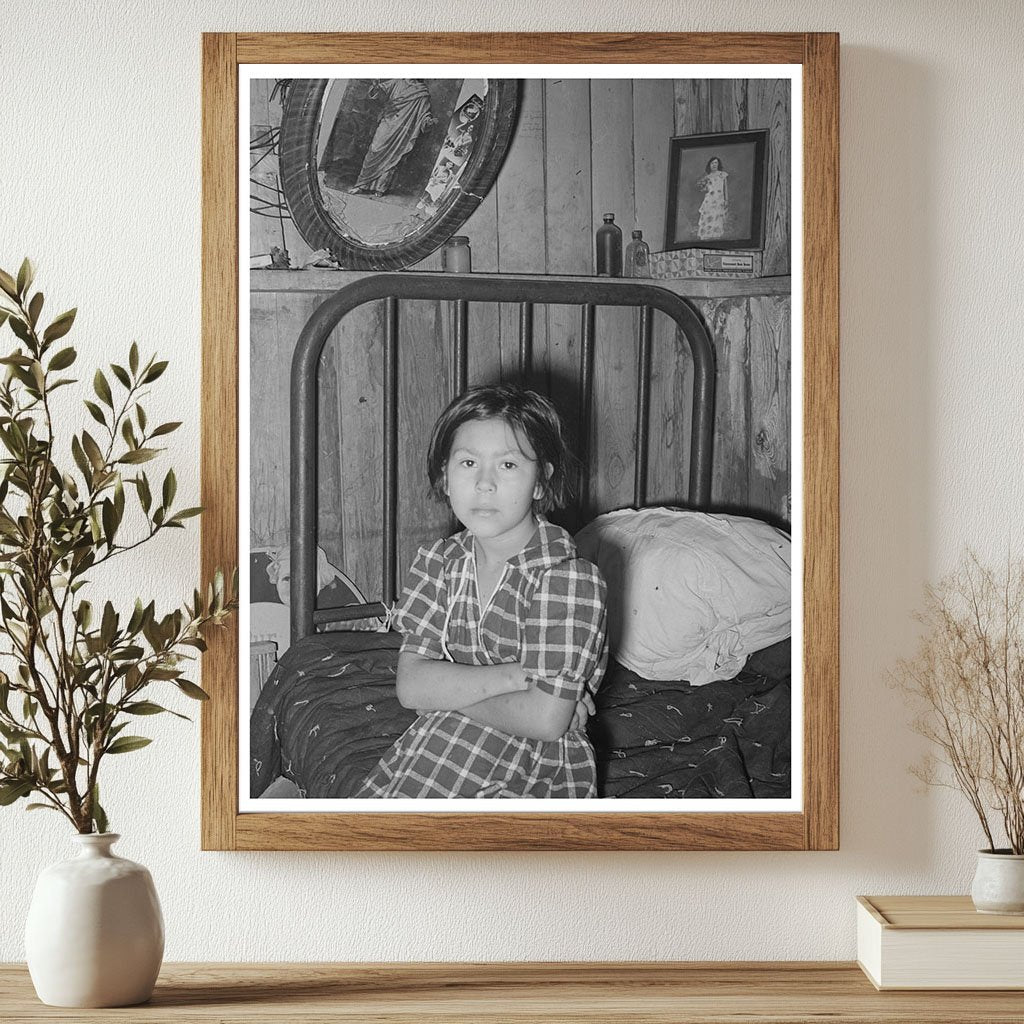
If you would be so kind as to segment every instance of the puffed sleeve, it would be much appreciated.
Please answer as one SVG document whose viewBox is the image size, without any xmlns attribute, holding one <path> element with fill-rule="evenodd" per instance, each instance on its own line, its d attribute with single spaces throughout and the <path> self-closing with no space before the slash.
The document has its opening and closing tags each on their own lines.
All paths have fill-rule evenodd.
<svg viewBox="0 0 1024 1024">
<path fill-rule="evenodd" d="M 596 566 L 583 558 L 576 558 L 549 568 L 540 580 L 534 593 L 524 628 L 521 660 L 528 680 L 539 689 L 553 696 L 574 701 L 581 697 L 585 689 L 595 693 L 602 679 L 607 658 L 606 627 L 606 585 Z"/>
<path fill-rule="evenodd" d="M 443 552 L 444 541 L 440 541 L 429 547 L 421 547 L 408 573 L 403 591 L 397 603 L 392 621 L 395 629 L 403 634 L 401 651 L 413 653 L 435 660 L 443 660 L 442 637 L 448 601 Z"/>
</svg>

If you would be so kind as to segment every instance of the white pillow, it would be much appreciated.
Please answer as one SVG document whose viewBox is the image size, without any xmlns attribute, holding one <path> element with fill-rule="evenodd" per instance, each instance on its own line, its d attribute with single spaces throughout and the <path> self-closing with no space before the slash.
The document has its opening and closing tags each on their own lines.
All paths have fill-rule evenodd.
<svg viewBox="0 0 1024 1024">
<path fill-rule="evenodd" d="M 753 652 L 789 637 L 791 625 L 790 542 L 788 535 L 764 522 L 739 516 L 657 508 L 614 512 L 600 516 L 576 535 L 580 554 L 598 565 L 608 585 L 608 627 L 612 656 L 644 678 L 659 680 L 688 680 L 693 686 L 735 677 Z"/>
</svg>

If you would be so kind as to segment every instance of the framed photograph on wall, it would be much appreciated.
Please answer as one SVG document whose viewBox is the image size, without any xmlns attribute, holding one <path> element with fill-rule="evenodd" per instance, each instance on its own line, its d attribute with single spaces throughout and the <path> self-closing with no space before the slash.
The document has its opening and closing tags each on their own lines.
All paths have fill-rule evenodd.
<svg viewBox="0 0 1024 1024">
<path fill-rule="evenodd" d="M 215 849 L 836 849 L 838 842 L 838 245 L 837 240 L 838 38 L 833 35 L 208 35 L 203 40 L 203 566 L 240 565 L 241 606 L 236 634 L 214 638 L 203 662 L 203 847 Z M 553 463 L 532 454 L 539 438 L 514 434 L 517 457 L 536 465 L 527 545 L 490 580 L 484 499 L 460 504 L 455 473 L 489 473 L 462 428 L 495 420 L 476 406 L 438 442 L 427 481 L 428 442 L 446 406 L 481 384 L 539 393 L 563 422 L 568 486 L 548 493 Z M 692 245 L 761 249 L 758 275 L 660 281 L 595 276 L 595 234 L 608 213 L 659 251 Z M 515 677 L 514 690 L 460 690 L 403 708 L 395 686 L 398 660 L 409 656 L 470 666 L 473 680 Z M 707 207 L 688 228 L 671 207 L 698 170 Z M 580 574 L 597 579 L 592 618 L 583 621 Z M 555 726 L 537 724 L 537 708 L 555 709 Z M 575 582 L 553 596 L 557 573 Z"/>
<path fill-rule="evenodd" d="M 675 138 L 671 140 L 669 179 L 665 233 L 665 249 L 702 248 L 759 249 L 763 246 L 768 137 L 767 129 L 741 132 L 725 132 Z"/>
</svg>

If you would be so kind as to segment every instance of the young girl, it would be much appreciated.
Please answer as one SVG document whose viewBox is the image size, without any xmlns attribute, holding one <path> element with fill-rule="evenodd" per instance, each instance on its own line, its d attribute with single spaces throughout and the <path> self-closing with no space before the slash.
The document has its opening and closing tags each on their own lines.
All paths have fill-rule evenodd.
<svg viewBox="0 0 1024 1024">
<path fill-rule="evenodd" d="M 476 386 L 451 403 L 435 424 L 428 452 L 428 476 L 434 495 L 448 502 L 465 530 L 419 550 L 395 613 L 395 625 L 404 635 L 398 664 L 397 691 L 401 704 L 420 713 L 367 778 L 356 797 L 588 797 L 596 795 L 595 756 L 582 728 L 606 664 L 605 585 L 595 565 L 579 557 L 570 534 L 547 521 L 541 513 L 566 502 L 569 458 L 557 412 L 545 398 L 521 387 Z"/>
</svg>

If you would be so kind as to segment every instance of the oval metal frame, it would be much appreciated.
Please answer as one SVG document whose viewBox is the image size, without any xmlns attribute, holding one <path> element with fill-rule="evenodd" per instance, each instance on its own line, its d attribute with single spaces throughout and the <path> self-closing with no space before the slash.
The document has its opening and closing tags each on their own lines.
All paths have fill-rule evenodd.
<svg viewBox="0 0 1024 1024">
<path fill-rule="evenodd" d="M 292 82 L 284 105 L 279 146 L 281 185 L 290 213 L 304 240 L 315 250 L 327 249 L 345 270 L 396 270 L 411 266 L 439 248 L 468 218 L 494 184 L 511 141 L 519 106 L 519 81 L 512 79 L 490 79 L 484 104 L 482 133 L 453 200 L 409 236 L 385 245 L 368 245 L 346 235 L 327 211 L 321 196 L 314 158 L 324 93 L 331 79 L 299 79 Z"/>
</svg>

